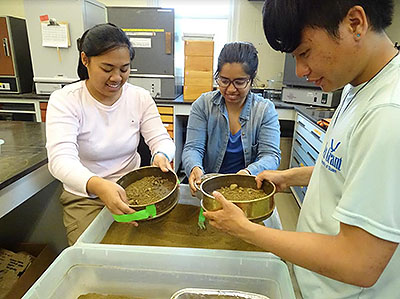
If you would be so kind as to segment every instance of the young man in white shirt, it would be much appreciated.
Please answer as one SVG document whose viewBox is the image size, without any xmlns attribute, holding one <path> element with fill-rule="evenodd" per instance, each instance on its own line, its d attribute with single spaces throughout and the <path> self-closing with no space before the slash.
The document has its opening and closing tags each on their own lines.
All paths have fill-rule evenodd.
<svg viewBox="0 0 400 299">
<path fill-rule="evenodd" d="M 259 226 L 248 221 L 240 210 L 216 192 L 215 196 L 222 204 L 223 210 L 204 214 L 214 226 L 265 249 L 296 265 L 295 272 L 302 294 L 306 298 L 394 298 L 400 283 L 400 252 L 398 246 L 400 239 L 400 201 L 397 188 L 400 177 L 400 160 L 397 155 L 400 150 L 400 136 L 396 130 L 391 129 L 396 120 L 400 119 L 400 54 L 383 30 L 392 23 L 393 1 L 363 1 L 343 0 L 329 1 L 307 0 L 266 0 L 263 11 L 264 29 L 268 41 L 274 49 L 293 54 L 296 60 L 296 72 L 299 77 L 305 77 L 325 91 L 331 91 L 344 87 L 341 103 L 337 109 L 328 130 L 315 167 L 294 168 L 282 171 L 265 171 L 257 177 L 258 184 L 267 179 L 275 183 L 279 192 L 289 186 L 309 185 L 301 211 L 296 232 L 287 232 Z"/>
</svg>

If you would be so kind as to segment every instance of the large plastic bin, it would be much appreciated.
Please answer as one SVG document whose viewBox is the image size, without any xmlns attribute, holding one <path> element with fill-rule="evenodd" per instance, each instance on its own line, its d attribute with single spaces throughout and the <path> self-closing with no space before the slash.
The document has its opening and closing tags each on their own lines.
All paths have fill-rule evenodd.
<svg viewBox="0 0 400 299">
<path fill-rule="evenodd" d="M 155 299 L 164 298 L 168 299 L 177 291 L 184 288 L 198 288 L 234 290 L 255 293 L 267 296 L 272 299 L 284 298 L 288 299 L 295 298 L 288 271 L 285 263 L 270 254 L 253 252 L 246 253 L 237 251 L 143 246 L 128 246 L 112 247 L 99 245 L 95 247 L 85 246 L 72 246 L 63 251 L 53 263 L 28 291 L 22 299 L 71 298 L 76 298 L 80 295 L 92 292 L 96 293 L 128 295 L 144 298 L 150 298 Z"/>
<path fill-rule="evenodd" d="M 96 244 L 100 243 L 106 234 L 109 228 L 114 221 L 112 214 L 105 207 L 78 239 L 76 243 L 80 245 L 87 244 Z M 189 186 L 185 184 L 181 184 L 179 189 L 179 199 L 178 203 L 182 204 L 200 206 L 200 201 L 196 198 L 191 196 Z M 269 219 L 264 221 L 265 225 L 269 227 L 280 229 L 282 229 L 280 219 L 278 214 L 275 210 Z M 122 245 L 118 245 L 106 244 L 109 246 L 115 246 L 117 247 Z"/>
</svg>

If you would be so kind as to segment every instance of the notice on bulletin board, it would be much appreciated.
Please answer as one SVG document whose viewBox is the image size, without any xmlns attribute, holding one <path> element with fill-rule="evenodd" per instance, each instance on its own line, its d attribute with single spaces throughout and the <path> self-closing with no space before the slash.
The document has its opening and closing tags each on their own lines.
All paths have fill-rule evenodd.
<svg viewBox="0 0 400 299">
<path fill-rule="evenodd" d="M 62 23 L 55 25 L 50 25 L 46 22 L 42 22 L 41 24 L 42 40 L 42 46 L 47 47 L 64 48 L 68 48 L 70 45 L 70 43 L 68 25 L 67 23 Z"/>
<path fill-rule="evenodd" d="M 151 48 L 151 38 L 130 38 L 130 41 L 133 47 L 136 48 Z"/>
</svg>

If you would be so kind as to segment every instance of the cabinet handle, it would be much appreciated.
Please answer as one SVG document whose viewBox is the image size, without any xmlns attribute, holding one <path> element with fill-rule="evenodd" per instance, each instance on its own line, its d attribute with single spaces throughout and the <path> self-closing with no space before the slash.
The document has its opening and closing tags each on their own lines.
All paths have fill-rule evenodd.
<svg viewBox="0 0 400 299">
<path fill-rule="evenodd" d="M 298 139 L 295 139 L 295 141 L 301 148 L 302 146 L 302 145 Z"/>
<path fill-rule="evenodd" d="M 7 38 L 3 38 L 3 45 L 5 56 L 8 56 L 9 58 L 10 54 L 10 53 L 8 45 L 8 40 Z"/>
<path fill-rule="evenodd" d="M 300 163 L 294 155 L 293 158 L 298 165 L 300 166 Z"/>
<path fill-rule="evenodd" d="M 299 120 L 298 119 L 298 124 L 303 127 L 305 127 L 305 124 L 303 123 Z"/>
<path fill-rule="evenodd" d="M 318 140 L 320 140 L 320 136 L 313 131 L 311 131 L 311 134 L 315 136 Z"/>
<path fill-rule="evenodd" d="M 171 32 L 166 32 L 165 35 L 165 54 L 172 54 L 172 36 Z"/>
<path fill-rule="evenodd" d="M 314 164 L 315 164 L 316 161 L 314 157 L 308 152 L 307 151 L 307 155 L 313 160 Z"/>
</svg>

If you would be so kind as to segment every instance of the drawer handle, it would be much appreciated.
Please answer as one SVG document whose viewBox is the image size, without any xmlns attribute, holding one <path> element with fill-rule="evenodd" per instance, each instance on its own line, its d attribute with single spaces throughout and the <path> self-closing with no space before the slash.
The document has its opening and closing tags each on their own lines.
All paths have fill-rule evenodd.
<svg viewBox="0 0 400 299">
<path fill-rule="evenodd" d="M 295 141 L 298 145 L 302 147 L 302 145 L 298 139 L 295 139 Z"/>
<path fill-rule="evenodd" d="M 171 32 L 165 32 L 165 54 L 172 54 L 172 36 Z"/>
<path fill-rule="evenodd" d="M 298 121 L 298 124 L 303 127 L 305 127 L 305 124 L 300 121 Z"/>
<path fill-rule="evenodd" d="M 316 161 L 314 157 L 308 152 L 307 151 L 307 155 L 313 160 L 314 164 L 315 164 Z"/>
<path fill-rule="evenodd" d="M 293 158 L 298 165 L 300 165 L 300 163 L 294 155 Z"/>
<path fill-rule="evenodd" d="M 311 134 L 315 136 L 318 140 L 320 140 L 320 136 L 313 131 L 311 131 Z"/>
<path fill-rule="evenodd" d="M 3 44 L 4 52 L 5 56 L 9 57 L 10 55 L 9 47 L 8 44 L 8 40 L 7 38 L 3 38 Z"/>
</svg>

